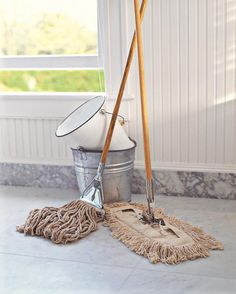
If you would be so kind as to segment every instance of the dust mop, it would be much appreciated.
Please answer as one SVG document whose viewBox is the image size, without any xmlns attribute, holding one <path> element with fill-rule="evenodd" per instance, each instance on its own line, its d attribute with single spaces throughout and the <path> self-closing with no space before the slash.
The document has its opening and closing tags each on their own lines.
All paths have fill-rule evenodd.
<svg viewBox="0 0 236 294">
<path fill-rule="evenodd" d="M 155 263 L 161 262 L 169 264 L 176 264 L 188 260 L 193 260 L 201 257 L 205 257 L 209 256 L 209 250 L 214 249 L 223 249 L 223 245 L 213 237 L 207 234 L 201 229 L 170 216 L 165 215 L 162 209 L 154 209 L 154 195 L 152 185 L 152 177 L 150 153 L 148 125 L 147 106 L 146 89 L 144 75 L 144 67 L 142 41 L 141 24 L 138 8 L 138 0 L 134 0 L 135 15 L 138 49 L 138 58 L 141 104 L 144 145 L 146 176 L 146 190 L 147 206 L 142 204 L 134 203 L 130 204 L 124 203 L 117 203 L 105 205 L 106 214 L 105 215 L 105 224 L 111 229 L 113 237 L 122 241 L 125 245 L 138 254 L 148 258 L 150 262 Z"/>
<path fill-rule="evenodd" d="M 51 207 L 46 207 L 42 209 L 35 209 L 30 212 L 24 225 L 17 227 L 17 231 L 26 234 L 34 236 L 41 236 L 50 240 L 55 243 L 63 243 L 63 244 L 74 241 L 86 236 L 97 228 L 97 222 L 101 221 L 104 217 L 103 200 L 102 176 L 112 137 L 120 106 L 134 53 L 134 51 L 136 44 L 136 33 L 134 33 L 127 61 L 118 94 L 113 112 L 100 162 L 98 167 L 97 174 L 91 183 L 85 190 L 82 195 L 80 200 L 75 200 L 59 208 Z M 139 11 L 141 20 L 143 17 L 147 1 L 143 0 Z"/>
</svg>

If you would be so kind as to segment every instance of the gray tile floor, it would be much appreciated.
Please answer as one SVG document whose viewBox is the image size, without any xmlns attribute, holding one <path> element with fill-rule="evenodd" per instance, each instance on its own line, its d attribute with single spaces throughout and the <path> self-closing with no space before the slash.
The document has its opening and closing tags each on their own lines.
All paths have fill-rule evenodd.
<svg viewBox="0 0 236 294">
<path fill-rule="evenodd" d="M 0 294 L 18 294 L 77 293 L 81 294 L 94 293 L 112 293 L 153 293 L 157 294 L 168 293 L 236 293 L 236 201 L 228 200 L 213 200 L 209 199 L 166 197 L 161 196 L 157 197 L 158 206 L 163 207 L 168 214 L 172 214 L 193 224 L 204 227 L 207 232 L 212 234 L 223 242 L 225 246 L 225 251 L 214 251 L 209 258 L 186 262 L 175 266 L 159 264 L 155 265 L 150 264 L 145 258 L 138 256 L 125 247 L 122 243 L 112 238 L 108 229 L 100 225 L 98 230 L 86 238 L 76 243 L 68 245 L 54 245 L 50 241 L 40 238 L 25 236 L 15 232 L 15 226 L 23 223 L 28 211 L 33 208 L 49 205 L 58 206 L 78 197 L 77 192 L 69 190 L 41 189 L 0 186 Z M 143 195 L 133 196 L 134 201 L 144 201 Z"/>
</svg>

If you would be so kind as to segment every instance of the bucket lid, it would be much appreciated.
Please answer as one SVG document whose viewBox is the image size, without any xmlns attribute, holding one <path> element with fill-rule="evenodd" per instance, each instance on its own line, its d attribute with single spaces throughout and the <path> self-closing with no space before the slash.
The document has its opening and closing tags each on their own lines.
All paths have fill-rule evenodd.
<svg viewBox="0 0 236 294">
<path fill-rule="evenodd" d="M 97 96 L 95 97 L 90 99 L 82 104 L 64 119 L 58 127 L 56 131 L 56 136 L 58 137 L 62 137 L 67 135 L 73 132 L 82 126 L 92 118 L 102 107 L 105 101 L 105 97 L 103 96 Z"/>
</svg>

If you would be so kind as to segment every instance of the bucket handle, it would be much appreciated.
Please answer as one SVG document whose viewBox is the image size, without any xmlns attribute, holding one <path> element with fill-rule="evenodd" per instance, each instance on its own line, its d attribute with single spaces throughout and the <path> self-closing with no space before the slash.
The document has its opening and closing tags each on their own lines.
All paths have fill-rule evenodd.
<svg viewBox="0 0 236 294">
<path fill-rule="evenodd" d="M 126 122 L 128 122 L 128 119 L 127 119 L 121 115 L 118 114 L 117 117 L 121 118 L 121 121 L 119 121 L 121 125 L 121 126 L 125 125 Z M 113 113 L 106 111 L 105 109 L 101 109 L 100 112 L 102 114 L 108 114 L 112 115 Z"/>
<path fill-rule="evenodd" d="M 84 148 L 80 146 L 79 146 L 76 148 L 79 152 L 81 161 L 82 160 L 87 160 L 87 156 L 86 152 Z"/>
</svg>

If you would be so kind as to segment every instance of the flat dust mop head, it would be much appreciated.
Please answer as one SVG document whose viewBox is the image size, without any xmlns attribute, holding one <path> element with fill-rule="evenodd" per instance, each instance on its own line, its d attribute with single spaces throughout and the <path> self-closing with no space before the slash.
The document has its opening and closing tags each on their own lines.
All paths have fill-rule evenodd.
<svg viewBox="0 0 236 294">
<path fill-rule="evenodd" d="M 121 241 L 129 248 L 136 253 L 145 257 L 148 258 L 151 263 L 156 263 L 161 262 L 169 264 L 176 264 L 188 260 L 192 260 L 209 256 L 210 254 L 209 250 L 213 250 L 215 249 L 222 250 L 224 245 L 213 237 L 207 234 L 201 229 L 177 219 L 177 218 L 165 215 L 162 209 L 155 209 L 155 218 L 164 220 L 159 224 L 152 225 L 143 223 L 141 220 L 143 214 L 147 213 L 147 208 L 145 205 L 138 203 L 126 204 L 128 203 L 112 203 L 114 204 L 105 205 L 105 225 L 111 229 L 113 237 Z"/>
</svg>

